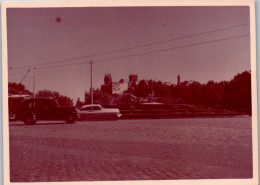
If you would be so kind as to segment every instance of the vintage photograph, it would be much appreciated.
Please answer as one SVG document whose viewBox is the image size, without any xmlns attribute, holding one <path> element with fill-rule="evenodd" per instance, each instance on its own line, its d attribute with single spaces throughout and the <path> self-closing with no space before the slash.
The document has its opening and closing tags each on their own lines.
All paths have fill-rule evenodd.
<svg viewBox="0 0 260 185">
<path fill-rule="evenodd" d="M 255 162 L 253 142 L 256 138 L 253 134 L 256 124 L 256 106 L 252 106 L 256 97 L 255 93 L 256 73 L 252 41 L 252 9 L 249 5 L 197 6 L 186 5 L 178 6 L 98 6 L 32 6 L 16 6 L 7 3 L 2 9 L 5 16 L 3 28 L 7 40 L 2 47 L 6 47 L 6 64 L 3 68 L 6 72 L 7 96 L 3 98 L 7 103 L 6 119 L 8 159 L 7 178 L 11 183 L 32 182 L 76 182 L 111 181 L 151 181 L 197 180 L 238 179 L 255 180 Z"/>
</svg>

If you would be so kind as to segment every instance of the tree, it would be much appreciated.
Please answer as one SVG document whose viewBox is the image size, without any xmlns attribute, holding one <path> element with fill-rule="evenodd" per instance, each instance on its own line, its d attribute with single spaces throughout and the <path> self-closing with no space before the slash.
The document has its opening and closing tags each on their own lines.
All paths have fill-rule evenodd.
<svg viewBox="0 0 260 185">
<path fill-rule="evenodd" d="M 141 80 L 137 86 L 136 89 L 135 95 L 138 97 L 146 98 L 148 96 L 149 92 L 149 88 L 148 84 L 145 80 Z"/>
<path fill-rule="evenodd" d="M 208 81 L 208 83 L 207 84 L 203 86 L 202 95 L 203 101 L 203 105 L 206 107 L 211 107 L 213 108 L 220 107 L 221 99 L 222 99 L 223 89 L 223 83 L 216 83 L 213 81 Z"/>
<path fill-rule="evenodd" d="M 247 71 L 244 72 L 235 76 L 230 82 L 225 85 L 222 99 L 221 104 L 222 107 L 228 109 L 235 110 L 251 114 L 251 73 Z"/>
<path fill-rule="evenodd" d="M 107 92 L 105 92 L 99 89 L 94 89 L 93 92 L 93 103 L 100 104 L 104 106 L 105 105 L 111 105 L 113 100 L 113 98 L 114 96 Z M 85 104 L 91 104 L 91 97 L 90 93 L 87 93 L 86 91 L 85 96 Z"/>
<path fill-rule="evenodd" d="M 64 106 L 72 106 L 73 104 L 73 103 L 72 99 L 66 96 L 61 95 L 57 92 L 44 89 L 45 90 L 41 90 L 36 93 L 36 97 L 49 97 L 54 98 L 58 101 L 59 105 Z"/>
<path fill-rule="evenodd" d="M 8 86 L 8 94 L 11 95 L 33 95 L 33 93 L 27 90 L 26 90 L 24 85 L 20 83 L 10 83 L 9 81 Z"/>
<path fill-rule="evenodd" d="M 82 102 L 81 103 L 80 98 L 78 98 L 76 103 L 76 107 L 79 108 L 84 105 L 84 102 Z"/>
</svg>

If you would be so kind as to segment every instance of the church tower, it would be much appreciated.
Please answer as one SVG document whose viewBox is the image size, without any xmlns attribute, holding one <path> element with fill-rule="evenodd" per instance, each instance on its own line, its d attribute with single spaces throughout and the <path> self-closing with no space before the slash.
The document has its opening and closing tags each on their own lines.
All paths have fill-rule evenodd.
<svg viewBox="0 0 260 185">
<path fill-rule="evenodd" d="M 177 85 L 180 85 L 180 75 L 178 73 L 177 80 Z"/>
</svg>

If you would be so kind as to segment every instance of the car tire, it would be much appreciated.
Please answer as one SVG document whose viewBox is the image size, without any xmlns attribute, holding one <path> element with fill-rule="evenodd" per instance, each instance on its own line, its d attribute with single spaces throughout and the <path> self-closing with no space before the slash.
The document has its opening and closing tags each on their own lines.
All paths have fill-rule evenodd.
<svg viewBox="0 0 260 185">
<path fill-rule="evenodd" d="M 30 113 L 26 114 L 26 115 L 23 120 L 24 122 L 24 124 L 29 125 L 34 125 L 37 121 L 35 113 Z"/>
<path fill-rule="evenodd" d="M 66 118 L 66 122 L 70 124 L 71 124 L 75 123 L 75 119 L 76 120 L 74 116 L 72 115 L 68 115 Z"/>
</svg>

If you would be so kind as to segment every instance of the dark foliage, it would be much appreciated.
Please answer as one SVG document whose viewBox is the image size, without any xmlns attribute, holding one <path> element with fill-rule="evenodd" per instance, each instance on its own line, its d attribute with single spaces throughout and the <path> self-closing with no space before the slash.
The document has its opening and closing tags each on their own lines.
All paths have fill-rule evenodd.
<svg viewBox="0 0 260 185">
<path fill-rule="evenodd" d="M 46 90 L 41 90 L 36 93 L 36 97 L 51 97 L 57 99 L 57 100 L 59 104 L 59 105 L 64 106 L 72 106 L 73 104 L 73 103 L 72 99 L 66 96 L 61 95 L 57 92 L 48 90 L 44 89 Z"/>
<path fill-rule="evenodd" d="M 223 97 L 221 103 L 222 108 L 230 109 L 242 112 L 247 112 L 245 113 L 251 114 L 251 74 L 248 72 L 243 72 L 243 73 L 236 75 L 229 83 L 225 84 L 224 88 Z"/>
<path fill-rule="evenodd" d="M 61 95 L 57 92 L 48 90 L 44 89 L 46 90 L 41 90 L 36 93 L 36 97 L 51 97 L 57 99 L 57 100 L 61 106 L 71 106 L 73 105 L 73 101 L 69 97 Z M 26 90 L 24 85 L 20 83 L 8 83 L 8 91 L 9 95 L 28 95 L 33 96 L 33 93 L 27 90 Z"/>
<path fill-rule="evenodd" d="M 93 90 L 93 98 L 94 104 L 98 104 L 105 105 L 112 104 L 113 98 L 113 96 L 109 93 L 102 91 L 100 89 L 97 89 Z M 91 94 L 89 93 L 85 93 L 85 104 L 91 104 Z"/>
<path fill-rule="evenodd" d="M 26 90 L 24 85 L 20 83 L 10 83 L 9 81 L 8 86 L 8 94 L 11 95 L 33 95 L 33 93 L 27 90 Z"/>
<path fill-rule="evenodd" d="M 156 81 L 150 80 L 149 81 L 141 80 L 135 87 L 131 89 L 131 93 L 140 98 L 146 98 L 148 102 L 152 94 L 155 98 L 152 100 L 166 104 L 185 104 L 196 105 L 197 107 L 212 108 L 217 108 L 237 111 L 243 113 L 251 114 L 251 73 L 247 71 L 236 75 L 232 80 L 228 82 L 224 81 L 218 83 L 210 80 L 207 84 L 201 84 L 195 81 L 185 81 L 177 85 L 169 85 L 160 81 Z"/>
<path fill-rule="evenodd" d="M 104 106 L 107 105 L 139 104 L 143 102 L 159 102 L 167 105 L 176 104 L 185 104 L 194 105 L 198 107 L 206 108 L 223 109 L 235 111 L 242 113 L 251 114 L 251 73 L 247 71 L 238 74 L 229 82 L 225 81 L 219 82 L 209 81 L 205 85 L 195 81 L 185 81 L 176 85 L 164 83 L 160 81 L 146 80 L 142 80 L 138 83 L 133 83 L 129 89 L 122 95 L 114 95 L 110 92 L 98 89 L 94 89 L 94 103 L 100 104 Z M 37 92 L 36 96 L 56 98 L 61 105 L 73 105 L 72 100 L 68 97 L 60 95 L 59 93 L 47 90 Z M 15 83 L 8 83 L 8 91 L 10 95 L 14 94 L 25 95 L 32 95 L 33 93 L 25 89 L 24 85 Z M 85 104 L 91 104 L 91 97 L 89 93 L 85 93 Z M 80 106 L 84 103 L 78 100 L 77 105 Z M 139 99 L 133 98 L 135 96 Z"/>
</svg>

